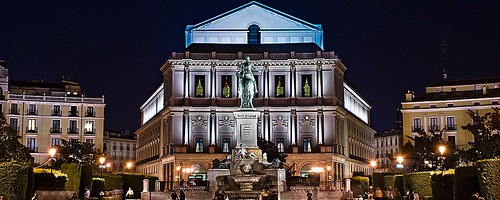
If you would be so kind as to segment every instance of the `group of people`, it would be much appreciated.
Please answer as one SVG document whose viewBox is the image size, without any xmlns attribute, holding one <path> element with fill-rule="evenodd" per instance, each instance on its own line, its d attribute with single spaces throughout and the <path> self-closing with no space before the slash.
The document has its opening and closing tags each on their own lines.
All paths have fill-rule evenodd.
<svg viewBox="0 0 500 200">
<path fill-rule="evenodd" d="M 174 200 L 185 200 L 186 198 L 186 196 L 183 190 L 181 190 L 180 189 L 179 194 L 178 196 L 175 190 L 171 190 L 171 199 Z"/>
<path fill-rule="evenodd" d="M 213 200 L 229 200 L 229 196 L 223 191 L 220 191 L 219 193 L 218 189 L 216 192 L 215 190 L 215 194 Z"/>
</svg>

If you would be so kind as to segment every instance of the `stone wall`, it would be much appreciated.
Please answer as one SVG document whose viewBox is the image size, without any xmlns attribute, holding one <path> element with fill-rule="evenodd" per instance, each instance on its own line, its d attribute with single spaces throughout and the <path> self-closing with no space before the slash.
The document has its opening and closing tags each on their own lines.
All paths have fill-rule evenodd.
<svg viewBox="0 0 500 200">
<path fill-rule="evenodd" d="M 316 190 L 312 191 L 313 196 L 313 200 L 340 200 L 343 193 L 339 191 L 321 191 Z M 186 199 L 193 200 L 209 200 L 213 198 L 214 193 L 205 191 L 185 191 Z M 288 191 L 284 192 L 280 192 L 281 200 L 302 200 L 307 199 L 307 191 Z M 159 200 L 170 199 L 170 193 L 166 192 L 141 192 L 141 200 Z M 149 197 L 151 193 L 151 198 Z"/>
</svg>

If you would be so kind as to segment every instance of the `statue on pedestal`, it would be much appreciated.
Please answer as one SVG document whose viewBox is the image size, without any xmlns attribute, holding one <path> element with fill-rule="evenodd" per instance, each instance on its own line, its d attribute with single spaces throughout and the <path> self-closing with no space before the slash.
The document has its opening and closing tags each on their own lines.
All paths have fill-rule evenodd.
<svg viewBox="0 0 500 200">
<path fill-rule="evenodd" d="M 245 57 L 245 62 L 237 69 L 236 76 L 237 76 L 239 80 L 238 91 L 238 96 L 241 100 L 240 109 L 245 108 L 247 108 L 254 109 L 252 101 L 254 97 L 258 92 L 257 88 L 257 84 L 253 74 L 252 71 L 253 70 L 260 72 L 251 62 L 250 64 L 250 59 L 247 55 L 247 57 Z"/>
</svg>

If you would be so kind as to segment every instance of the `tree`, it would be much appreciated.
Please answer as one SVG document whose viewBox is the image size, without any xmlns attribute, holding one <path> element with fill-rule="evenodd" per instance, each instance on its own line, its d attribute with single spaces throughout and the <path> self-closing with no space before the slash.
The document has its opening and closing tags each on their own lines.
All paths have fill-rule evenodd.
<svg viewBox="0 0 500 200">
<path fill-rule="evenodd" d="M 286 160 L 287 155 L 284 153 L 278 151 L 278 147 L 273 143 L 274 142 L 268 141 L 260 137 L 258 137 L 258 145 L 259 149 L 261 149 L 263 153 L 267 153 L 267 159 L 270 163 L 271 162 L 276 158 L 277 158 L 281 161 L 280 168 L 283 168 L 283 163 L 287 161 Z"/>
<path fill-rule="evenodd" d="M 467 150 L 460 150 L 460 157 L 463 161 L 468 162 L 476 162 L 477 160 L 495 158 L 500 157 L 500 113 L 499 114 L 500 108 L 494 106 L 493 112 L 489 112 L 483 115 L 482 115 L 477 111 L 468 110 L 467 113 L 472 120 L 472 124 L 471 122 L 461 128 L 471 133 L 474 137 L 474 141 L 469 143 L 471 146 L 471 148 Z"/>
<path fill-rule="evenodd" d="M 71 163 L 80 163 L 93 164 L 101 153 L 100 149 L 95 150 L 94 145 L 96 144 L 91 143 L 81 142 L 77 140 L 72 140 L 66 141 L 68 140 L 61 139 L 62 146 L 61 147 L 61 157 L 64 162 Z"/>
<path fill-rule="evenodd" d="M 20 142 L 21 137 L 8 123 L 7 125 L 6 119 L 2 116 L 0 116 L 0 161 L 16 161 L 24 163 L 33 164 L 33 159 L 30 154 L 29 149 Z"/>
</svg>

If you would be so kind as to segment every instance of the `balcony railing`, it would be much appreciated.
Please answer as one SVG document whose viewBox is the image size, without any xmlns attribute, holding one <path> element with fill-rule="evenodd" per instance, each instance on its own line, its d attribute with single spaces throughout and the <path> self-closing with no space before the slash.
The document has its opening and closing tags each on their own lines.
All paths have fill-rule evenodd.
<svg viewBox="0 0 500 200">
<path fill-rule="evenodd" d="M 89 117 L 95 117 L 95 112 L 86 112 L 86 115 L 84 116 Z"/>
<path fill-rule="evenodd" d="M 38 110 L 28 110 L 27 113 L 29 115 L 38 115 Z"/>
<path fill-rule="evenodd" d="M 8 94 L 8 99 L 13 100 L 29 100 L 44 101 L 55 102 L 53 101 L 62 102 L 77 102 L 96 103 L 104 103 L 104 97 L 100 98 L 79 97 L 56 96 L 46 96 L 38 95 Z"/>
<path fill-rule="evenodd" d="M 451 125 L 447 125 L 446 128 L 448 130 L 457 130 L 456 124 L 449 124 Z"/>
<path fill-rule="evenodd" d="M 439 131 L 439 125 L 430 125 L 429 127 L 429 131 Z"/>
<path fill-rule="evenodd" d="M 38 147 L 35 147 L 29 146 L 27 147 L 30 153 L 37 153 L 38 151 Z"/>
<path fill-rule="evenodd" d="M 11 125 L 12 130 L 13 129 L 17 132 L 19 132 L 19 127 L 17 126 L 13 126 Z"/>
<path fill-rule="evenodd" d="M 69 117 L 78 117 L 79 116 L 79 112 L 77 111 L 69 111 L 68 114 Z"/>
<path fill-rule="evenodd" d="M 9 109 L 9 114 L 19 114 L 19 109 L 11 109 L 13 108 Z"/>
<path fill-rule="evenodd" d="M 59 127 L 51 127 L 50 129 L 50 133 L 61 133 L 62 131 L 63 130 Z"/>
<path fill-rule="evenodd" d="M 62 115 L 60 110 L 58 111 L 52 111 L 52 116 L 61 116 Z"/>
<path fill-rule="evenodd" d="M 31 133 L 37 133 L 38 127 L 26 127 L 26 132 Z"/>
<path fill-rule="evenodd" d="M 412 132 L 419 132 L 423 130 L 422 127 L 423 126 L 412 126 Z"/>
<path fill-rule="evenodd" d="M 85 132 L 83 133 L 88 134 L 95 134 L 95 129 L 94 128 L 90 129 L 85 128 Z"/>
<path fill-rule="evenodd" d="M 69 133 L 67 134 L 78 134 L 79 130 L 78 132 L 78 128 L 68 128 L 67 132 Z"/>
</svg>

